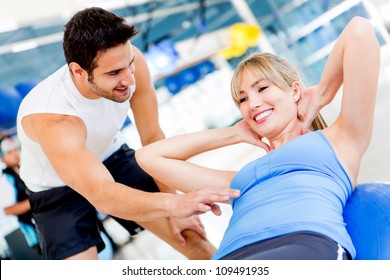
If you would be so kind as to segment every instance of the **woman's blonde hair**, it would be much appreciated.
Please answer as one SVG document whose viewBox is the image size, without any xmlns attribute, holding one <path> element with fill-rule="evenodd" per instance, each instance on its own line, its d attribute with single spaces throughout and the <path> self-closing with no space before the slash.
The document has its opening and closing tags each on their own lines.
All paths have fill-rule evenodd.
<svg viewBox="0 0 390 280">
<path fill-rule="evenodd" d="M 303 84 L 297 70 L 292 65 L 282 58 L 270 53 L 254 53 L 247 58 L 241 61 L 234 72 L 231 82 L 231 91 L 232 97 L 237 107 L 239 107 L 240 84 L 242 79 L 246 72 L 254 73 L 260 79 L 264 79 L 273 83 L 282 90 L 286 90 L 293 85 L 294 82 L 299 82 L 302 88 Z M 326 123 L 320 114 L 318 114 L 312 123 L 310 130 L 317 130 L 327 127 Z"/>
</svg>

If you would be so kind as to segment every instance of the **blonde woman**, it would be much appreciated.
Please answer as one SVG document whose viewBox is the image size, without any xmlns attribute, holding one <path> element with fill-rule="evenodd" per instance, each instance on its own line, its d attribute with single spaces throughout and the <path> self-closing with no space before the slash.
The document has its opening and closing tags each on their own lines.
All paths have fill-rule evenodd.
<svg viewBox="0 0 390 280">
<path fill-rule="evenodd" d="M 379 48 L 375 33 L 369 21 L 356 16 L 345 28 L 330 54 L 318 86 L 304 89 L 295 70 L 284 60 L 271 54 L 254 54 L 240 63 L 232 79 L 232 95 L 244 119 L 231 127 L 205 131 L 179 136 L 154 143 L 143 148 L 136 153 L 137 161 L 144 170 L 157 179 L 184 192 L 217 186 L 241 190 L 241 196 L 231 200 L 233 212 L 229 225 L 214 259 L 354 259 L 356 252 L 343 221 L 343 209 L 356 184 L 360 162 L 371 140 L 379 69 Z M 246 142 L 260 146 L 267 151 L 266 155 L 248 164 L 238 172 L 214 170 L 186 162 L 188 158 L 210 150 L 242 142 Z M 318 114 L 323 107 L 331 102 L 343 84 L 341 112 L 335 122 L 321 129 L 321 120 Z M 309 128 L 316 116 L 315 127 Z M 264 137 L 269 141 L 263 142 Z"/>
</svg>

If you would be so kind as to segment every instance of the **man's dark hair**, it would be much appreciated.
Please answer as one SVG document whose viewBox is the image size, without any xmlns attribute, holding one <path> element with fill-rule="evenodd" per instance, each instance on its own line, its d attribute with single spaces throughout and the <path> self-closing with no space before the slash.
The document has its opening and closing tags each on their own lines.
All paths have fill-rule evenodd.
<svg viewBox="0 0 390 280">
<path fill-rule="evenodd" d="M 65 58 L 67 63 L 76 62 L 85 70 L 89 73 L 92 73 L 92 70 L 97 67 L 96 62 L 97 56 L 108 49 L 112 48 L 125 43 L 138 33 L 137 29 L 133 26 L 128 25 L 124 18 L 118 16 L 113 13 L 101 8 L 94 7 L 85 9 L 75 14 L 65 26 L 63 45 Z"/>
</svg>

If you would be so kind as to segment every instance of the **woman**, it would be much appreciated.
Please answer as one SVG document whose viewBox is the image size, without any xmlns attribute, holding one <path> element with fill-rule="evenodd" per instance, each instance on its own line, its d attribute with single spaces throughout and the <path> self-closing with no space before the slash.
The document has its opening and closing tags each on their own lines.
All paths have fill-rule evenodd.
<svg viewBox="0 0 390 280">
<path fill-rule="evenodd" d="M 179 136 L 149 145 L 137 152 L 136 157 L 142 168 L 157 179 L 184 192 L 215 186 L 230 187 L 241 191 L 240 197 L 232 200 L 233 214 L 220 246 L 213 259 L 343 259 L 354 258 L 356 253 L 343 221 L 343 209 L 356 184 L 360 163 L 371 139 L 379 69 L 379 48 L 375 33 L 369 21 L 356 16 L 345 28 L 330 54 L 318 86 L 304 90 L 295 70 L 283 60 L 271 54 L 256 54 L 241 62 L 237 68 L 232 79 L 232 95 L 244 119 L 231 127 L 205 131 Z M 188 158 L 203 152 L 241 142 L 245 142 L 261 146 L 268 154 L 248 164 L 238 172 L 213 170 L 186 162 Z M 321 109 L 333 100 L 342 84 L 343 94 L 340 113 L 334 124 L 322 129 L 308 132 L 308 128 Z"/>
</svg>

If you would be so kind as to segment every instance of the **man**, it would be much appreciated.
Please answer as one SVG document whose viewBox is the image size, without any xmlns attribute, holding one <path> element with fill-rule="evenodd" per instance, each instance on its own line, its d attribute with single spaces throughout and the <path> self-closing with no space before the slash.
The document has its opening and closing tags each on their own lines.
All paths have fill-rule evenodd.
<svg viewBox="0 0 390 280">
<path fill-rule="evenodd" d="M 24 236 L 27 243 L 35 252 L 39 254 L 41 253 L 38 241 L 38 237 L 36 232 L 30 205 L 26 192 L 26 186 L 19 176 L 19 168 L 20 158 L 19 145 L 17 140 L 11 137 L 7 137 L 0 139 L 0 160 L 4 163 L 5 167 L 0 174 L 0 205 L 4 214 L 16 216 L 19 223 L 19 227 Z"/>
<path fill-rule="evenodd" d="M 177 219 L 210 211 L 219 214 L 220 210 L 214 202 L 223 202 L 238 195 L 235 191 L 228 191 L 218 188 L 181 195 L 174 194 L 169 188 L 160 184 L 161 193 L 151 177 L 140 168 L 134 158 L 134 152 L 125 145 L 119 133 L 130 107 L 143 145 L 162 139 L 164 135 L 158 123 L 157 102 L 154 89 L 146 62 L 141 52 L 128 41 L 137 33 L 133 26 L 127 25 L 124 19 L 100 8 L 89 8 L 75 14 L 65 27 L 63 47 L 67 64 L 36 86 L 24 99 L 19 109 L 17 124 L 18 134 L 22 144 L 21 175 L 30 191 L 29 197 L 39 233 L 43 237 L 40 241 L 44 257 L 48 259 L 95 259 L 103 244 L 96 225 L 96 210 L 117 217 L 130 233 L 137 233 L 141 227 L 148 229 L 191 259 L 208 259 L 216 250 L 205 238 L 204 228 L 196 216 L 189 220 Z"/>
</svg>

